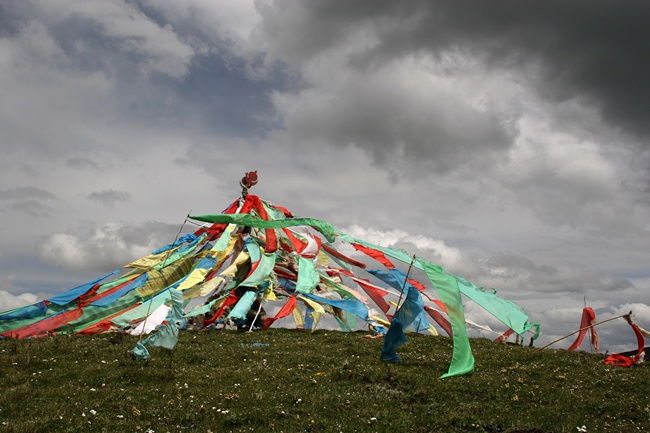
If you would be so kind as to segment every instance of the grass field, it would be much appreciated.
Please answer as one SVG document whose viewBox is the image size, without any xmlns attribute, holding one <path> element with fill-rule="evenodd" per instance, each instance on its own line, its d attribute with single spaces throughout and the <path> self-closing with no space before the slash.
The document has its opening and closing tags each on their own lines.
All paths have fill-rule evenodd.
<svg viewBox="0 0 650 433">
<path fill-rule="evenodd" d="M 135 362 L 128 354 L 138 339 L 124 334 L 103 334 L 95 336 L 57 336 L 39 339 L 0 341 L 0 432 L 190 432 L 510 432 L 634 432 L 650 430 L 650 366 L 644 364 L 630 368 L 611 367 L 602 363 L 603 355 L 547 349 L 539 352 L 534 349 L 480 339 L 470 341 L 476 361 L 475 373 L 466 376 L 438 379 L 446 370 L 453 352 L 450 338 L 409 334 L 409 341 L 399 349 L 402 364 L 383 364 L 379 359 L 382 341 L 359 338 L 362 334 L 320 330 L 312 334 L 296 330 L 272 329 L 266 332 L 184 331 L 174 351 L 150 347 L 151 359 Z"/>
</svg>

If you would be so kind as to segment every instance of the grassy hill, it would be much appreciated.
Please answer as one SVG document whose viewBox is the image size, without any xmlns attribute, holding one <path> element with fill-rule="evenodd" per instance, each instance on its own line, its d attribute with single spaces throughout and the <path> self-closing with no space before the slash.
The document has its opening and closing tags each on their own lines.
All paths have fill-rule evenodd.
<svg viewBox="0 0 650 433">
<path fill-rule="evenodd" d="M 477 368 L 472 375 L 438 380 L 447 369 L 452 353 L 451 338 L 409 334 L 409 340 L 399 351 L 403 364 L 383 364 L 379 359 L 382 341 L 359 338 L 362 334 L 320 330 L 312 334 L 295 330 L 273 329 L 266 332 L 241 333 L 230 331 L 184 331 L 175 350 L 150 348 L 151 360 L 135 361 L 128 354 L 138 340 L 128 335 L 64 336 L 16 341 L 0 340 L 0 432 L 275 432 L 579 432 L 634 432 L 650 430 L 650 365 L 621 368 L 602 364 L 603 355 L 547 349 L 543 351 L 480 339 L 471 340 Z"/>
</svg>

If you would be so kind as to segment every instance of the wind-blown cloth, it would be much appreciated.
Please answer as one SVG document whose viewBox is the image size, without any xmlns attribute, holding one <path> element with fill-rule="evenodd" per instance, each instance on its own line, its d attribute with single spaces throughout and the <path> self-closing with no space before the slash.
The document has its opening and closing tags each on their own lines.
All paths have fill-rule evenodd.
<svg viewBox="0 0 650 433">
<path fill-rule="evenodd" d="M 624 367 L 628 367 L 637 364 L 640 360 L 643 353 L 644 353 L 645 339 L 643 334 L 637 325 L 635 324 L 626 316 L 628 322 L 632 328 L 637 338 L 638 347 L 636 355 L 630 357 L 620 354 L 614 354 L 609 356 L 602 361 L 606 364 L 613 365 Z"/>
<path fill-rule="evenodd" d="M 575 341 L 567 350 L 574 350 L 578 348 L 581 344 L 586 334 L 587 330 L 589 330 L 591 335 L 591 343 L 597 353 L 599 350 L 599 346 L 598 335 L 594 325 L 596 321 L 596 316 L 594 310 L 590 307 L 585 307 L 583 310 L 583 314 L 581 319 L 580 330 L 579 334 Z"/>
<path fill-rule="evenodd" d="M 208 215 L 190 216 L 190 218 L 199 221 L 214 223 L 225 223 L 258 228 L 271 229 L 278 229 L 299 226 L 311 226 L 322 234 L 330 242 L 334 242 L 335 238 L 335 232 L 331 224 L 325 221 L 311 218 L 291 218 L 276 220 L 267 220 L 248 214 L 218 214 L 214 215 Z"/>
</svg>

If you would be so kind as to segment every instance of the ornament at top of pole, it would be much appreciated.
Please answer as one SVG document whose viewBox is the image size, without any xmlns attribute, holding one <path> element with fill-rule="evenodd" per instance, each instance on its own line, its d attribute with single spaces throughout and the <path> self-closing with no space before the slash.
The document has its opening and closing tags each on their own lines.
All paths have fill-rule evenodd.
<svg viewBox="0 0 650 433">
<path fill-rule="evenodd" d="M 257 184 L 258 178 L 257 171 L 252 171 L 246 173 L 240 181 L 240 185 L 242 188 L 242 197 L 245 198 L 248 193 L 248 189 Z"/>
</svg>

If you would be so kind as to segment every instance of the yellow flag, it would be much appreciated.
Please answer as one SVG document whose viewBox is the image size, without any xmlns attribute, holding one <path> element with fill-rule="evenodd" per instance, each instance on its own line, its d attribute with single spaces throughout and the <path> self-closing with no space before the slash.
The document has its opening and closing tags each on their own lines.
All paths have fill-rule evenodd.
<svg viewBox="0 0 650 433">
<path fill-rule="evenodd" d="M 297 306 L 293 309 L 292 314 L 297 329 L 298 328 L 304 328 L 304 321 L 303 317 L 302 312 L 299 306 Z"/>
<path fill-rule="evenodd" d="M 194 299 L 194 298 L 202 296 L 206 296 L 218 287 L 222 283 L 226 280 L 221 277 L 217 276 L 203 283 L 204 284 L 197 285 L 183 292 L 183 296 L 184 300 Z"/>
<path fill-rule="evenodd" d="M 237 257 L 234 262 L 230 266 L 220 273 L 221 276 L 234 278 L 236 275 L 237 267 L 249 260 L 250 255 L 246 252 L 242 251 Z"/>
</svg>

